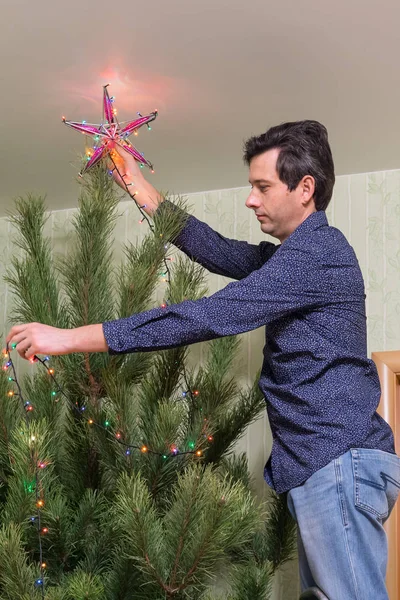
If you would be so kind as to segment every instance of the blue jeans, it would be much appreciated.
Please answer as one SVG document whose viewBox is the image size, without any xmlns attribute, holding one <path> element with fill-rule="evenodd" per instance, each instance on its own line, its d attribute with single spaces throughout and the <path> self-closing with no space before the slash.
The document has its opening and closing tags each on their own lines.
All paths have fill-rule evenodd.
<svg viewBox="0 0 400 600">
<path fill-rule="evenodd" d="M 287 497 L 288 508 L 298 525 L 298 546 L 301 590 L 317 585 L 330 600 L 389 600 L 385 584 L 387 560 L 387 540 L 383 525 L 395 504 L 400 488 L 400 458 L 394 454 L 372 449 L 352 449 L 316 472 L 301 485 L 289 491 Z"/>
</svg>

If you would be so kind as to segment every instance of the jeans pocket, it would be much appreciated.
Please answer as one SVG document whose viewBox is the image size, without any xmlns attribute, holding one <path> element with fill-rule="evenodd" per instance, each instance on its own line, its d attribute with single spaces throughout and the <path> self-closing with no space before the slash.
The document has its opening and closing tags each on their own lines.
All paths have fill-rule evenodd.
<svg viewBox="0 0 400 600">
<path fill-rule="evenodd" d="M 388 518 L 398 496 L 400 489 L 400 460 L 397 455 L 388 453 L 380 450 L 366 449 L 351 449 L 354 483 L 355 505 L 358 509 L 371 513 L 379 520 L 383 522 Z"/>
</svg>

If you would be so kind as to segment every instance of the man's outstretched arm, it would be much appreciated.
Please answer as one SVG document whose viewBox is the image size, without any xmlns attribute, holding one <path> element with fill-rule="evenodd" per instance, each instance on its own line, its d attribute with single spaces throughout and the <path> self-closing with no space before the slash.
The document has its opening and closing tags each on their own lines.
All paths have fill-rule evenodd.
<svg viewBox="0 0 400 600">
<path fill-rule="evenodd" d="M 221 337 L 239 334 L 266 325 L 291 313 L 315 308 L 333 300 L 317 275 L 317 267 L 307 254 L 281 248 L 272 259 L 246 278 L 230 284 L 212 296 L 193 301 L 187 300 L 178 304 L 153 309 L 116 320 L 69 330 L 58 329 L 37 323 L 14 326 L 7 337 L 7 343 L 16 343 L 19 354 L 28 360 L 35 354 L 65 354 L 77 352 L 92 352 L 107 351 L 112 354 L 159 350 L 182 346 Z"/>
</svg>

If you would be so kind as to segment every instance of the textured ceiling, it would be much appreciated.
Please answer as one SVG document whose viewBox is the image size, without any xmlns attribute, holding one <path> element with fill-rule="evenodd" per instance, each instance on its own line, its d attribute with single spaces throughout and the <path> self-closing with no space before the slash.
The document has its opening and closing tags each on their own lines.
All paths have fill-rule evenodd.
<svg viewBox="0 0 400 600">
<path fill-rule="evenodd" d="M 181 193 L 246 185 L 247 174 L 242 162 L 242 146 L 244 139 L 282 121 L 310 118 L 322 121 L 328 128 L 338 174 L 400 168 L 400 120 L 399 35 L 400 7 L 398 0 L 364 1 L 285 0 L 272 1 L 203 0 L 199 2 L 176 0 L 145 2 L 121 0 L 117 3 L 88 0 L 70 0 L 63 4 L 57 0 L 1 0 L 2 35 L 0 39 L 1 121 L 1 160 L 0 217 L 12 206 L 12 198 L 30 191 L 46 194 L 49 208 L 58 209 L 76 206 L 77 189 L 75 178 L 80 166 L 78 157 L 84 150 L 84 138 L 60 123 L 62 114 L 70 119 L 97 122 L 101 115 L 102 84 L 111 83 L 110 93 L 116 97 L 119 118 L 123 120 L 158 109 L 159 116 L 150 132 L 143 128 L 134 142 L 155 165 L 154 184 L 163 190 Z"/>
</svg>

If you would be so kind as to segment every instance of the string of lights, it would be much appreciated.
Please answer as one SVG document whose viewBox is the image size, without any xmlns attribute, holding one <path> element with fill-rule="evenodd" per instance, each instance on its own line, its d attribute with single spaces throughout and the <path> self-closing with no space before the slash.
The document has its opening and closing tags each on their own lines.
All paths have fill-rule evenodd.
<svg viewBox="0 0 400 600">
<path fill-rule="evenodd" d="M 123 441 L 121 431 L 112 432 L 110 429 L 110 422 L 107 420 L 103 423 L 96 421 L 91 417 L 86 415 L 86 405 L 79 406 L 71 400 L 59 384 L 54 376 L 54 368 L 49 368 L 46 363 L 50 360 L 48 356 L 42 359 L 36 355 L 30 359 L 30 363 L 40 362 L 46 369 L 57 389 L 50 392 L 54 400 L 57 395 L 63 396 L 74 411 L 79 414 L 80 418 L 88 423 L 88 425 L 94 426 L 104 431 L 123 447 L 126 448 L 126 452 L 129 456 L 131 450 L 138 450 L 144 454 L 151 454 L 160 456 L 164 459 L 181 455 L 189 454 L 200 457 L 204 454 L 200 448 L 196 449 L 193 445 L 195 442 L 189 442 L 189 447 L 193 446 L 190 450 L 180 450 L 175 446 L 169 451 L 160 451 L 150 448 L 145 444 L 131 444 Z M 23 396 L 21 388 L 16 375 L 15 366 L 8 347 L 3 352 L 4 357 L 7 359 L 7 363 L 3 366 L 3 370 L 12 369 L 14 375 L 8 377 L 9 382 L 14 382 L 18 389 L 18 393 L 10 389 L 7 393 L 8 397 L 19 397 L 24 407 L 26 413 L 30 413 L 34 411 L 34 406 L 30 400 L 25 400 Z M 190 394 L 196 397 L 200 394 L 199 390 L 187 391 L 182 392 L 183 398 Z M 205 426 L 201 433 L 209 442 L 213 442 L 213 436 L 204 434 L 208 428 Z M 12 344 L 12 349 L 16 349 L 16 344 Z M 43 467 L 43 462 L 38 464 Z M 204 418 L 206 424 L 208 419 Z"/>
<path fill-rule="evenodd" d="M 41 596 L 43 600 L 45 596 L 44 587 L 46 563 L 43 560 L 43 553 L 42 536 L 48 532 L 48 528 L 42 528 L 41 521 L 41 512 L 45 502 L 41 496 L 40 473 L 41 469 L 45 468 L 46 464 L 39 460 L 35 446 L 36 439 L 34 435 L 30 437 L 30 458 L 34 473 L 35 505 L 37 510 L 35 515 L 30 518 L 31 522 L 36 525 L 38 534 L 39 550 L 39 576 L 35 581 L 35 586 L 41 588 Z M 9 382 L 14 382 L 18 390 L 17 394 L 12 390 L 8 391 L 7 396 L 11 397 L 15 396 L 19 397 L 25 411 L 25 421 L 28 426 L 29 420 L 28 414 L 32 412 L 33 408 L 32 404 L 28 401 L 24 400 L 21 387 L 17 377 L 14 363 L 9 352 L 9 347 L 7 343 L 7 348 L 2 353 L 7 360 L 7 364 L 3 365 L 3 370 L 7 371 L 10 367 L 13 375 L 8 377 Z"/>
</svg>

